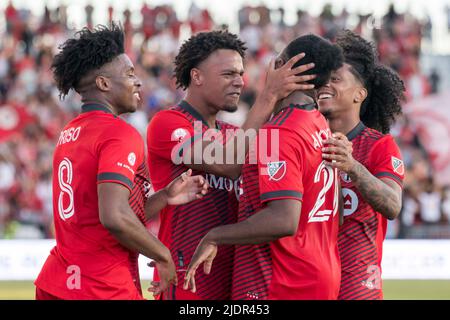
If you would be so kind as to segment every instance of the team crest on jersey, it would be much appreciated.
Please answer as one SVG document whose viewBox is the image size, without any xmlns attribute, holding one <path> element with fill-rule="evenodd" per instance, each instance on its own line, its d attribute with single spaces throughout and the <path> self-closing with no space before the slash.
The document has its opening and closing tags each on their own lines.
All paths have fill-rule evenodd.
<svg viewBox="0 0 450 320">
<path fill-rule="evenodd" d="M 128 156 L 128 161 L 131 166 L 135 166 L 134 165 L 136 161 L 136 156 L 134 152 L 131 152 Z"/>
<path fill-rule="evenodd" d="M 269 162 L 267 166 L 267 171 L 269 176 L 269 180 L 279 181 L 280 180 L 285 176 L 286 172 L 286 161 L 278 161 L 276 162 Z"/>
<path fill-rule="evenodd" d="M 393 156 L 391 157 L 393 169 L 397 174 L 402 175 L 404 174 L 404 165 L 403 161 Z"/>
<path fill-rule="evenodd" d="M 342 188 L 343 203 L 344 215 L 344 216 L 348 216 L 354 213 L 356 210 L 358 206 L 359 202 L 358 197 L 354 191 L 350 189 L 346 188 Z"/>
</svg>

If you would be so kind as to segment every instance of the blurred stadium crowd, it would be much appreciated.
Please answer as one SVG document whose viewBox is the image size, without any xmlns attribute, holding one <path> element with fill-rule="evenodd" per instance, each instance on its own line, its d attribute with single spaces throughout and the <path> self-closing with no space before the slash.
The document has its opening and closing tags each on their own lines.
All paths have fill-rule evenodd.
<svg viewBox="0 0 450 320">
<path fill-rule="evenodd" d="M 50 70 L 52 58 L 58 47 L 74 30 L 67 24 L 67 8 L 62 5 L 54 10 L 45 9 L 43 16 L 37 16 L 29 10 L 16 8 L 10 3 L 3 13 L 5 24 L 0 29 L 0 238 L 53 238 L 51 181 L 53 147 L 63 125 L 79 113 L 80 102 L 76 94 L 70 94 L 64 101 L 60 101 Z M 299 10 L 294 26 L 285 24 L 283 9 L 273 10 L 263 6 L 241 8 L 238 13 L 240 36 L 247 43 L 248 49 L 245 65 L 245 87 L 237 113 L 222 115 L 222 119 L 238 124 L 242 123 L 246 113 L 253 102 L 270 58 L 279 51 L 292 39 L 303 34 L 314 33 L 332 39 L 338 30 L 349 27 L 377 44 L 381 61 L 398 71 L 406 85 L 408 101 L 439 92 L 439 73 L 422 74 L 419 65 L 423 41 L 431 41 L 432 24 L 429 19 L 421 21 L 407 13 L 398 14 L 392 5 L 381 21 L 375 21 L 372 16 L 349 14 L 345 9 L 338 15 L 333 14 L 331 5 L 325 5 L 320 16 L 312 16 L 307 12 Z M 109 19 L 119 15 L 127 35 L 127 53 L 134 59 L 138 74 L 143 82 L 143 108 L 127 118 L 144 136 L 147 124 L 156 111 L 180 101 L 184 92 L 176 89 L 172 74 L 172 63 L 181 42 L 181 30 L 192 33 L 226 26 L 216 24 L 207 10 L 191 5 L 187 21 L 179 21 L 174 9 L 168 5 L 154 7 L 144 4 L 140 12 L 115 13 L 111 6 L 108 10 Z M 397 123 L 392 132 L 401 147 L 407 171 L 404 189 L 404 206 L 399 220 L 390 222 L 388 238 L 429 237 L 450 238 L 450 187 L 436 184 L 427 154 L 417 133 L 408 123 L 409 119 L 404 115 Z M 87 26 L 93 27 L 93 5 L 88 5 L 85 9 Z M 141 24 L 132 23 L 131 15 L 141 15 Z M 421 231 L 427 226 L 437 228 L 434 233 Z M 15 109 L 14 117 L 8 110 Z"/>
</svg>

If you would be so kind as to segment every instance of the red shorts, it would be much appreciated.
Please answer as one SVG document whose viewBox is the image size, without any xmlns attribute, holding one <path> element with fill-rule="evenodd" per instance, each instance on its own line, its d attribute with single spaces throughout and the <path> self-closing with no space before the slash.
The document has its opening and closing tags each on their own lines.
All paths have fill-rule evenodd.
<svg viewBox="0 0 450 320">
<path fill-rule="evenodd" d="M 36 288 L 35 299 L 38 300 L 63 300 L 59 298 L 50 294 L 43 290 L 37 287 Z"/>
</svg>

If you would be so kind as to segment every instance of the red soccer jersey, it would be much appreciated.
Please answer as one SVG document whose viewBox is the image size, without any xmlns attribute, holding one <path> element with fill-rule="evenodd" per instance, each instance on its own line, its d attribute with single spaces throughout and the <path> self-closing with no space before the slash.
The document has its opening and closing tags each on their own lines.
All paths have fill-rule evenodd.
<svg viewBox="0 0 450 320">
<path fill-rule="evenodd" d="M 263 208 L 267 202 L 283 199 L 291 199 L 302 201 L 301 214 L 296 235 L 279 239 L 268 244 L 236 246 L 233 280 L 233 299 L 337 299 L 340 280 L 340 265 L 337 244 L 337 237 L 339 220 L 338 207 L 338 184 L 335 170 L 325 165 L 322 158 L 322 143 L 331 133 L 323 116 L 311 105 L 302 106 L 292 105 L 284 109 L 262 128 L 267 131 L 267 139 L 263 137 L 263 130 L 258 135 L 258 145 L 257 164 L 245 164 L 243 170 L 243 193 L 240 198 L 239 221 L 243 221 Z M 278 149 L 278 159 L 269 159 L 264 155 L 274 155 Z M 272 135 L 279 133 L 279 139 L 272 140 Z M 262 150 L 267 144 L 267 153 Z"/>
<path fill-rule="evenodd" d="M 53 166 L 53 200 L 56 243 L 44 265 L 35 283 L 37 287 L 55 296 L 65 299 L 142 299 L 136 277 L 136 268 L 130 262 L 136 254 L 123 247 L 100 222 L 98 205 L 97 184 L 107 182 L 118 183 L 129 189 L 134 197 L 139 198 L 141 193 L 138 187 L 132 187 L 137 173 L 145 169 L 144 145 L 141 137 L 137 131 L 123 120 L 110 113 L 107 108 L 96 104 L 82 105 L 82 113 L 63 128 L 54 153 Z M 129 204 L 136 206 L 132 199 Z"/>
<path fill-rule="evenodd" d="M 382 251 L 382 246 L 386 233 L 387 219 L 377 212 L 364 200 L 347 175 L 341 172 L 341 182 L 344 201 L 344 223 L 340 228 L 338 241 L 342 266 L 342 278 L 339 299 L 382 299 L 381 267 Z M 346 137 L 353 142 L 353 157 L 363 165 L 374 175 L 379 178 L 388 178 L 393 180 L 401 186 L 404 176 L 404 167 L 398 146 L 391 135 L 385 135 L 375 130 L 365 127 L 361 121 Z"/>
<path fill-rule="evenodd" d="M 148 222 L 145 216 L 145 204 L 151 193 L 151 184 L 149 180 L 149 174 L 146 160 L 138 167 L 135 177 L 133 188 L 130 195 L 129 200 L 130 206 L 141 222 L 147 227 Z M 139 253 L 130 251 L 129 259 L 133 281 L 141 294 L 142 292 L 140 281 L 139 265 L 138 264 Z"/>
<path fill-rule="evenodd" d="M 160 215 L 161 223 L 159 233 L 159 239 L 170 249 L 177 268 L 179 289 L 183 284 L 185 271 L 198 244 L 202 237 L 213 228 L 222 225 L 236 222 L 238 206 L 236 195 L 239 189 L 238 182 L 226 178 L 194 171 L 193 175 L 202 174 L 210 184 L 210 191 L 203 199 L 194 201 L 188 204 L 179 206 L 169 206 L 161 211 Z M 209 128 L 198 112 L 184 100 L 177 106 L 157 113 L 152 120 L 148 128 L 147 135 L 150 178 L 156 192 L 164 187 L 188 168 L 182 164 L 175 164 L 179 159 L 178 155 L 186 146 L 190 146 L 194 140 L 200 139 Z M 218 253 L 210 274 L 206 276 L 200 268 L 196 273 L 197 295 L 203 299 L 229 299 L 231 290 L 231 280 L 233 264 L 233 246 L 224 246 Z M 226 134 L 234 133 L 235 127 L 220 121 L 216 121 L 217 129 L 227 138 Z M 194 130 L 195 122 L 199 130 Z M 172 294 L 169 299 L 177 299 Z"/>
</svg>

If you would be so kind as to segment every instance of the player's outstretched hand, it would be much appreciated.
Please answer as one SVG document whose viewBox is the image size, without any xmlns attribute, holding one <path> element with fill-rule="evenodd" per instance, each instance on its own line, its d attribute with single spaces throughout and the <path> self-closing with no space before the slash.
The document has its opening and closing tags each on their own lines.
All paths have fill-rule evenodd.
<svg viewBox="0 0 450 320">
<path fill-rule="evenodd" d="M 210 273 L 213 261 L 217 253 L 217 245 L 208 241 L 205 236 L 200 242 L 196 249 L 186 272 L 183 287 L 186 291 L 190 288 L 191 292 L 196 293 L 195 274 L 197 269 L 201 263 L 204 263 L 204 274 L 209 274 Z"/>
<path fill-rule="evenodd" d="M 352 154 L 353 151 L 352 144 L 344 134 L 337 132 L 329 138 L 324 142 L 324 148 L 322 148 L 322 156 L 326 163 L 326 164 L 345 172 L 348 173 L 355 167 L 356 161 L 353 157 Z"/>
<path fill-rule="evenodd" d="M 152 281 L 148 291 L 153 293 L 154 296 L 157 296 L 167 291 L 167 290 L 171 284 L 176 285 L 178 282 L 176 273 L 176 269 L 174 263 L 171 258 L 170 261 L 166 263 L 160 263 L 153 261 L 147 264 L 150 267 L 154 267 L 158 270 L 158 274 L 161 281 Z"/>
<path fill-rule="evenodd" d="M 301 90 L 309 90 L 314 88 L 315 86 L 306 82 L 313 79 L 317 76 L 315 75 L 300 75 L 304 72 L 314 68 L 314 63 L 305 64 L 293 68 L 294 65 L 305 56 L 304 52 L 293 57 L 283 65 L 278 68 L 275 68 L 275 59 L 271 60 L 266 76 L 265 85 L 262 94 L 274 96 L 277 101 L 284 98 L 294 91 Z"/>
<path fill-rule="evenodd" d="M 203 198 L 203 196 L 207 194 L 209 186 L 208 183 L 204 177 L 200 175 L 192 176 L 192 171 L 193 170 L 189 169 L 171 182 L 165 189 L 167 194 L 167 200 L 169 205 L 178 205 L 185 204 L 192 201 Z"/>
</svg>

